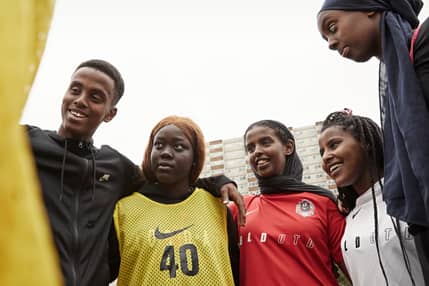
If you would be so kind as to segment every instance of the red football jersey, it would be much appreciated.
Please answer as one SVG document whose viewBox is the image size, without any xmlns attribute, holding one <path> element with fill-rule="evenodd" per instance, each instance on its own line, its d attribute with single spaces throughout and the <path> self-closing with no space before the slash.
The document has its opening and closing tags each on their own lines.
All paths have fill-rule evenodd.
<svg viewBox="0 0 429 286">
<path fill-rule="evenodd" d="M 244 197 L 247 211 L 245 227 L 240 227 L 239 231 L 240 253 L 240 285 L 247 286 L 286 285 L 299 286 L 339 285 L 332 271 L 333 263 L 343 264 L 343 260 L 340 245 L 345 226 L 345 219 L 338 211 L 336 205 L 327 197 L 307 192 L 295 193 L 250 196 Z M 233 204 L 231 208 L 236 219 L 237 208 Z"/>
</svg>

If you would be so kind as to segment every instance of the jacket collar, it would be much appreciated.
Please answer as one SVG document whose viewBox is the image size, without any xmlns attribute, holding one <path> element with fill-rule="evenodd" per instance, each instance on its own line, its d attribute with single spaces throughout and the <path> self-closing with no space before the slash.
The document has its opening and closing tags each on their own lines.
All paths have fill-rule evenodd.
<svg viewBox="0 0 429 286">
<path fill-rule="evenodd" d="M 66 140 L 67 142 L 67 151 L 75 154 L 82 155 L 90 155 L 92 151 L 93 152 L 96 152 L 97 148 L 93 145 L 93 139 L 91 139 L 87 141 L 79 140 L 72 138 L 65 138 L 61 136 L 55 131 L 48 131 L 48 136 L 51 138 L 60 145 L 64 147 Z"/>
</svg>

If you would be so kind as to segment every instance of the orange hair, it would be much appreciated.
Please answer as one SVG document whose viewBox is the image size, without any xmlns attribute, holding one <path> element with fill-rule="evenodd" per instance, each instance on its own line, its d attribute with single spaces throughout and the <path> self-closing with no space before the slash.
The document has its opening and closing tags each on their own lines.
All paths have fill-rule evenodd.
<svg viewBox="0 0 429 286">
<path fill-rule="evenodd" d="M 203 133 L 197 124 L 189 118 L 177 116 L 168 116 L 157 123 L 151 132 L 148 144 L 146 148 L 142 165 L 143 174 L 148 182 L 156 182 L 156 177 L 153 171 L 150 158 L 153 146 L 154 139 L 159 130 L 168 125 L 173 125 L 179 128 L 184 134 L 191 144 L 194 156 L 194 160 L 191 171 L 189 175 L 189 179 L 191 184 L 195 183 L 199 176 L 203 168 L 205 159 L 205 143 Z"/>
</svg>

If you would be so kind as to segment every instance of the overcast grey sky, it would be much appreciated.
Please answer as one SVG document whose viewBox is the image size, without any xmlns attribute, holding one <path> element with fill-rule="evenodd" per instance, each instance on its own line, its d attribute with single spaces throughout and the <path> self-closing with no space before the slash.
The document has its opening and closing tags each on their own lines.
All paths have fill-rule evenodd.
<svg viewBox="0 0 429 286">
<path fill-rule="evenodd" d="M 317 30 L 316 17 L 322 1 L 246 0 L 220 0 L 216 1 L 184 0 L 133 1 L 129 0 L 77 0 L 71 1 L 57 0 L 53 20 L 44 55 L 21 122 L 55 130 L 59 127 L 61 102 L 73 71 L 80 62 L 94 57 L 111 61 L 121 72 L 125 81 L 125 95 L 118 105 L 118 114 L 112 122 L 102 125 L 94 137 L 96 145 L 108 144 L 124 153 L 137 163 L 141 161 L 150 130 L 159 120 L 168 115 L 175 114 L 191 117 L 201 126 L 207 140 L 223 139 L 240 136 L 249 124 L 259 119 L 275 119 L 295 127 L 305 126 L 324 119 L 329 112 L 348 107 L 356 114 L 365 115 L 379 122 L 378 101 L 378 63 L 376 59 L 364 64 L 358 64 L 342 58 L 335 52 L 328 50 L 326 42 L 322 40 Z M 424 19 L 429 13 L 429 7 L 424 7 L 420 18 Z"/>
</svg>

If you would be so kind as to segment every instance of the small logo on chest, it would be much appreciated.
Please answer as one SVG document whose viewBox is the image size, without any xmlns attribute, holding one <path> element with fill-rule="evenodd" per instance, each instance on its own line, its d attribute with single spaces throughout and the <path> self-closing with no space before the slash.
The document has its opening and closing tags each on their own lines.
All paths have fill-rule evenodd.
<svg viewBox="0 0 429 286">
<path fill-rule="evenodd" d="M 161 232 L 159 229 L 159 227 L 156 227 L 155 232 L 154 234 L 157 239 L 165 239 L 176 235 L 180 233 L 193 226 L 194 225 L 189 225 L 189 226 L 170 232 Z"/>
<path fill-rule="evenodd" d="M 106 174 L 102 175 L 101 178 L 100 176 L 98 180 L 100 181 L 98 182 L 105 182 L 109 181 L 110 177 L 110 174 Z"/>
<path fill-rule="evenodd" d="M 313 216 L 315 212 L 315 207 L 313 203 L 310 200 L 306 199 L 302 199 L 296 206 L 296 213 L 304 217 L 306 217 Z"/>
</svg>

